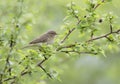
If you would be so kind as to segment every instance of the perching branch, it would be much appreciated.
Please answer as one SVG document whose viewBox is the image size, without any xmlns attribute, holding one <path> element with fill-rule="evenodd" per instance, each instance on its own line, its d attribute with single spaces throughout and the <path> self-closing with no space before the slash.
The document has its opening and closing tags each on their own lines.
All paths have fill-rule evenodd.
<svg viewBox="0 0 120 84">
<path fill-rule="evenodd" d="M 120 30 L 119 28 L 118 30 L 114 31 L 111 32 L 111 31 L 108 33 L 97 37 L 91 38 L 91 39 L 86 41 L 86 42 L 90 42 L 96 40 L 98 40 L 104 38 L 110 39 L 107 37 L 112 34 L 119 34 Z M 78 45 L 80 45 L 80 43 L 73 43 L 75 44 L 64 45 L 66 46 L 61 46 L 56 49 L 56 51 L 59 51 L 63 49 L 69 48 L 73 48 Z M 68 52 L 66 51 L 60 51 L 63 52 Z M 71 51 L 69 52 L 74 52 L 72 51 Z"/>
</svg>

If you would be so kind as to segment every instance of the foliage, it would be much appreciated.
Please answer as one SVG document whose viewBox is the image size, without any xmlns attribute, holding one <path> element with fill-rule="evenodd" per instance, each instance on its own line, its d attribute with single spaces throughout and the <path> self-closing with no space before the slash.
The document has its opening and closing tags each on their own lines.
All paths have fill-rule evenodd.
<svg viewBox="0 0 120 84">
<path fill-rule="evenodd" d="M 43 44 L 41 47 L 23 50 L 20 44 L 25 44 L 24 39 L 24 38 L 28 38 L 26 36 L 22 35 L 24 31 L 30 31 L 32 30 L 32 26 L 34 23 L 34 18 L 32 14 L 28 14 L 26 11 L 25 5 L 25 1 L 23 0 L 18 0 L 13 8 L 8 8 L 10 9 L 1 13 L 1 16 L 5 14 L 10 11 L 11 11 L 7 18 L 3 17 L 4 19 L 0 28 L 0 65 L 1 63 L 0 70 L 0 84 L 8 83 L 9 84 L 18 84 L 16 83 L 24 84 L 26 80 L 25 81 L 24 77 L 28 77 L 37 73 L 40 73 L 39 79 L 44 80 L 48 77 L 52 79 L 58 79 L 60 82 L 59 75 L 62 72 L 59 66 L 57 68 L 56 62 L 62 63 L 60 61 L 60 60 L 64 61 L 61 56 L 64 58 L 68 56 L 68 58 L 74 58 L 74 55 L 88 54 L 93 55 L 102 55 L 106 57 L 105 52 L 105 51 L 109 51 L 114 49 L 119 50 L 120 38 L 120 30 L 119 26 L 116 22 L 115 24 L 116 16 L 110 12 L 105 14 L 100 14 L 98 10 L 99 7 L 108 3 L 112 1 L 110 0 L 88 0 L 86 3 L 87 7 L 84 9 L 82 8 L 74 2 L 69 2 L 71 3 L 67 5 L 67 14 L 65 18 L 64 19 L 64 23 L 62 27 L 62 33 L 55 39 L 55 43 L 51 45 L 49 45 Z M 74 34 L 72 38 L 72 33 L 76 33 L 76 37 Z"/>
</svg>

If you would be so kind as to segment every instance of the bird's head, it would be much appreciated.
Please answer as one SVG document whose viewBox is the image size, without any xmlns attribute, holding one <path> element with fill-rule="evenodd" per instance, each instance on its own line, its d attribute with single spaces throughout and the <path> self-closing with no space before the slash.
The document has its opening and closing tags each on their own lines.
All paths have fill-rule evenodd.
<svg viewBox="0 0 120 84">
<path fill-rule="evenodd" d="M 47 33 L 54 36 L 58 34 L 54 31 L 48 31 Z"/>
</svg>

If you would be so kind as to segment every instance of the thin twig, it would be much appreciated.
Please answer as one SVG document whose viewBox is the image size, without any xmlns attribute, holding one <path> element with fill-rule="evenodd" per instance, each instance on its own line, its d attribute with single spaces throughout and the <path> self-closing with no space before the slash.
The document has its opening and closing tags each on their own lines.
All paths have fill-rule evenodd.
<svg viewBox="0 0 120 84">
<path fill-rule="evenodd" d="M 86 41 L 86 42 L 90 42 L 96 40 L 98 40 L 102 38 L 107 38 L 108 40 L 108 36 L 112 34 L 116 34 L 115 33 L 119 34 L 120 30 L 119 28 L 118 30 L 114 31 L 108 33 L 97 37 L 91 38 L 91 39 Z M 76 46 L 76 45 L 80 45 L 80 43 L 76 43 L 78 44 L 75 43 L 74 44 L 70 44 L 65 46 L 61 46 L 56 49 L 56 51 L 59 51 L 66 48 L 72 48 Z"/>
<path fill-rule="evenodd" d="M 13 49 L 13 46 L 11 46 L 7 58 L 6 58 L 6 63 L 4 68 L 4 70 L 3 69 L 4 73 L 6 72 L 6 69 L 9 72 L 9 75 L 11 75 L 10 55 L 11 56 L 11 53 Z M 12 43 L 9 43 L 12 44 Z M 12 42 L 12 41 L 11 41 Z"/>
<path fill-rule="evenodd" d="M 77 26 L 81 21 L 77 15 L 76 16 L 75 11 L 72 6 L 72 1 L 71 4 L 71 8 L 73 16 L 77 19 Z M 70 29 L 66 35 L 61 42 L 62 43 L 66 42 L 65 41 L 69 36 L 76 28 L 71 28 L 73 29 Z"/>
<path fill-rule="evenodd" d="M 45 67 L 44 69 L 42 65 L 46 60 L 47 62 L 48 58 L 46 58 L 44 59 L 36 65 L 41 68 L 46 74 L 46 75 L 52 79 L 52 75 L 51 77 L 50 73 L 48 73 L 45 69 Z"/>
<path fill-rule="evenodd" d="M 72 28 L 72 29 L 68 31 L 68 32 L 61 42 L 62 43 L 66 42 L 65 41 L 69 36 L 76 28 Z M 81 21 L 78 16 L 74 13 L 74 10 L 71 5 L 72 13 L 77 20 L 78 20 L 77 24 L 78 26 Z M 94 10 L 100 6 L 102 4 L 97 4 L 94 8 Z M 100 1 L 103 3 L 104 1 L 105 0 Z"/>
<path fill-rule="evenodd" d="M 43 64 L 47 59 L 43 59 L 42 61 L 37 64 L 37 66 L 39 66 Z"/>
<path fill-rule="evenodd" d="M 46 74 L 46 75 L 52 79 L 53 77 L 49 74 L 51 73 L 49 73 L 45 70 L 46 69 L 41 66 L 43 65 L 39 65 L 39 66 Z"/>
<path fill-rule="evenodd" d="M 27 57 L 28 59 L 28 55 L 27 55 L 17 64 L 21 64 Z"/>
<path fill-rule="evenodd" d="M 74 28 L 70 30 L 69 30 L 67 34 L 61 42 L 62 43 L 66 40 L 71 33 L 76 29 Z"/>
<path fill-rule="evenodd" d="M 14 76 L 9 78 L 8 78 L 2 81 L 8 81 L 16 78 L 16 76 Z"/>
<path fill-rule="evenodd" d="M 95 11 L 97 7 L 98 8 L 102 3 L 104 3 L 105 0 L 102 0 L 100 4 L 99 2 L 95 7 L 94 5 L 94 9 Z"/>
<path fill-rule="evenodd" d="M 69 53 L 69 52 L 81 54 L 98 54 L 96 53 L 84 51 L 83 52 L 71 50 L 67 51 L 69 50 L 64 51 L 66 50 L 63 51 L 63 49 L 61 52 Z"/>
<path fill-rule="evenodd" d="M 56 51 L 59 51 L 64 48 L 68 48 L 75 47 L 76 46 L 76 42 L 75 44 L 65 45 L 67 46 L 62 46 L 57 48 Z M 80 44 L 79 43 L 79 45 L 80 45 Z"/>
<path fill-rule="evenodd" d="M 4 68 L 3 71 L 5 74 L 6 70 L 7 70 L 10 76 L 11 74 L 11 68 L 12 70 L 10 63 L 11 52 L 12 52 L 14 45 L 15 47 L 16 41 L 15 41 L 17 38 L 17 34 L 15 39 L 14 36 L 16 35 L 12 34 L 11 33 L 10 43 L 9 44 L 10 50 L 6 59 L 6 63 Z M 16 14 L 17 19 L 21 16 L 22 12 L 22 6 L 21 6 L 20 10 L 21 9 L 19 14 L 18 12 L 18 17 Z M 17 23 L 18 22 L 15 18 L 15 23 Z M 23 4 L 23 0 L 22 0 L 22 4 Z M 16 29 L 16 24 L 15 27 Z M 3 76 L 2 75 L 2 77 L 3 77 Z M 2 78 L 1 79 L 2 81 Z"/>
<path fill-rule="evenodd" d="M 80 19 L 79 18 L 77 14 L 76 16 L 75 10 L 73 8 L 72 1 L 71 4 L 71 8 L 73 16 L 78 20 L 78 23 Z"/>
<path fill-rule="evenodd" d="M 27 70 L 28 67 L 24 67 L 26 68 L 20 72 L 22 73 L 19 75 L 23 76 L 27 74 L 31 73 L 31 71 L 24 71 Z M 2 81 L 9 81 L 14 79 L 14 81 L 17 77 L 18 76 L 15 76 L 8 78 Z"/>
<path fill-rule="evenodd" d="M 119 29 L 115 31 L 113 31 L 111 32 L 104 35 L 103 35 L 96 37 L 93 38 L 85 42 L 89 42 L 103 38 L 105 38 L 112 34 L 117 33 L 119 33 L 120 31 L 120 29 Z"/>
</svg>

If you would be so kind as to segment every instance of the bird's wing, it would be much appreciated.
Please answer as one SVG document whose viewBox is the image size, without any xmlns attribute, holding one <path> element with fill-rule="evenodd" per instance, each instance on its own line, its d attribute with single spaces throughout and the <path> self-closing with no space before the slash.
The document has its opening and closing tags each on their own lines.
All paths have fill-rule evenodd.
<svg viewBox="0 0 120 84">
<path fill-rule="evenodd" d="M 30 44 L 43 43 L 45 43 L 48 39 L 47 37 L 46 39 L 46 34 L 43 35 L 38 38 L 37 38 L 29 43 Z"/>
</svg>

